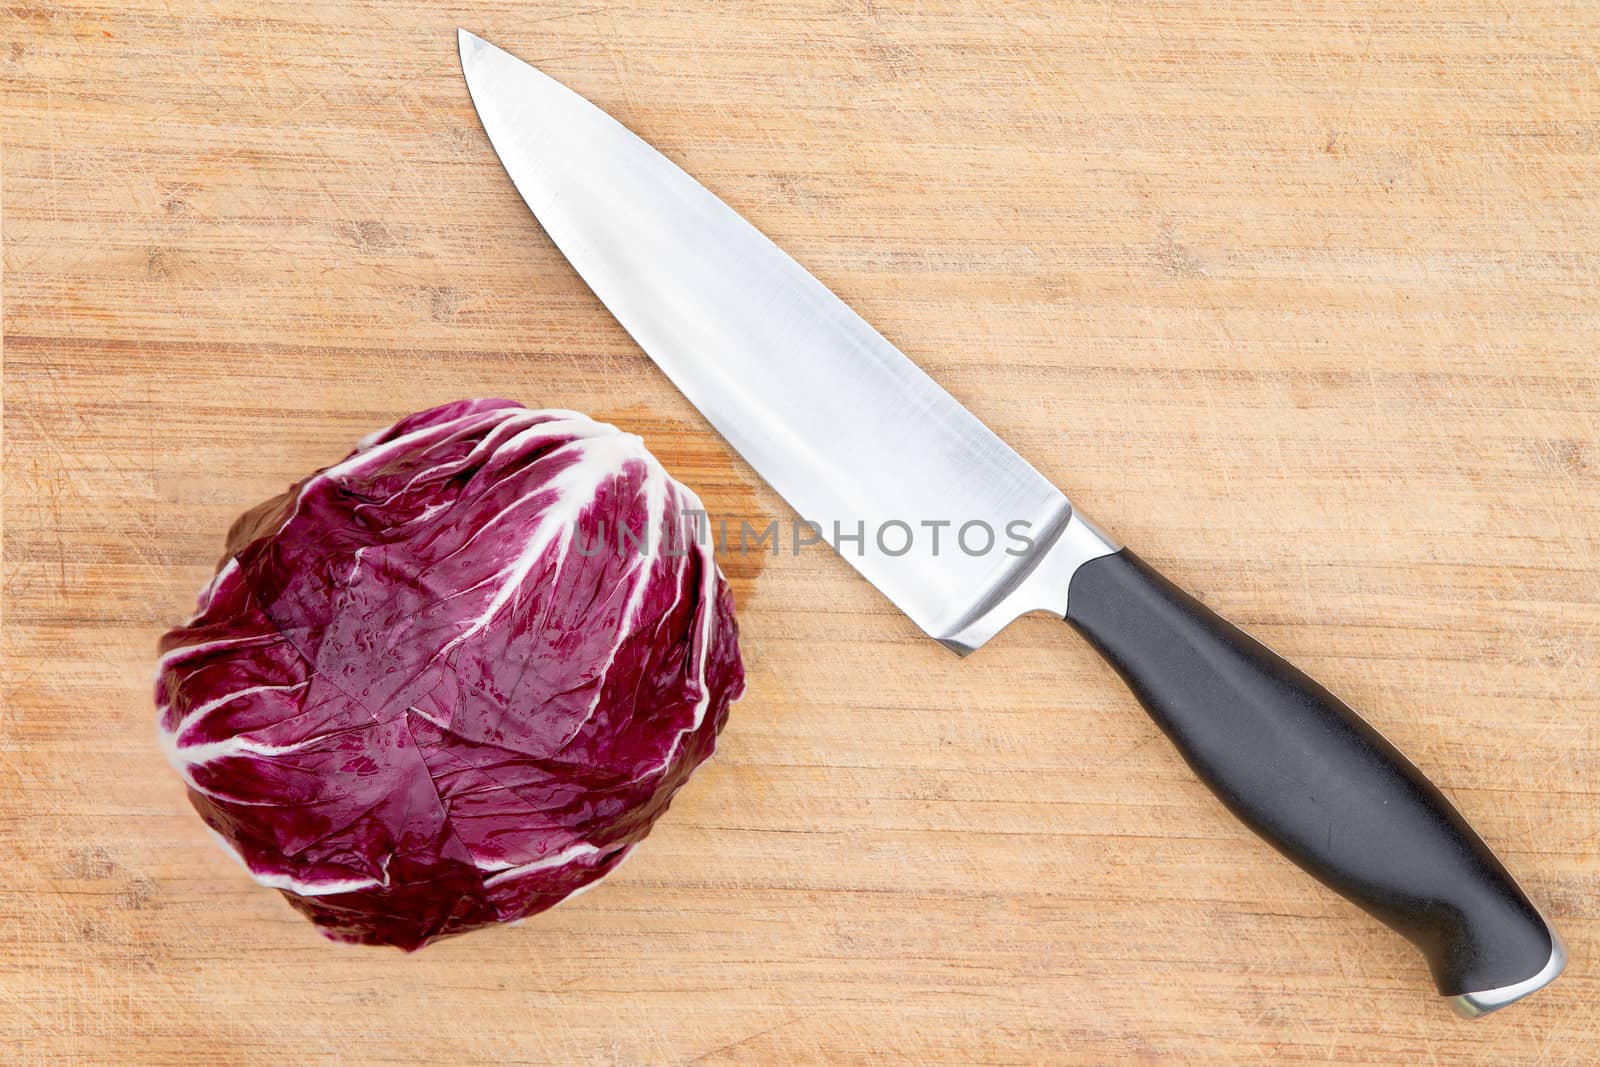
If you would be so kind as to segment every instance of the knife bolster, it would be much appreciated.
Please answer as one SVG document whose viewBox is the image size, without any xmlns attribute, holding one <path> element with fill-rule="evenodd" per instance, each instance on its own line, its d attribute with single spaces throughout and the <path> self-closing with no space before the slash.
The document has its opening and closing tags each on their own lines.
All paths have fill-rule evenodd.
<svg viewBox="0 0 1600 1067">
<path fill-rule="evenodd" d="M 962 657 L 971 653 L 1015 619 L 1031 611 L 1048 612 L 1059 617 L 1065 614 L 1073 577 L 1085 563 L 1114 554 L 1123 547 L 1089 521 L 1063 498 L 1060 515 L 1048 524 L 1039 524 L 1045 532 L 1034 542 L 1033 549 L 1010 570 L 981 601 L 941 632 L 928 631 L 942 644 Z"/>
</svg>

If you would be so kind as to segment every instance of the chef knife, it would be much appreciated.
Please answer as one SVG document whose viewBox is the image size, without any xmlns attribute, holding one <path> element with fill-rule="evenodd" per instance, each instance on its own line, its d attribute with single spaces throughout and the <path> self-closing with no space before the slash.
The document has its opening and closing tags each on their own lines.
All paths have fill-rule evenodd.
<svg viewBox="0 0 1600 1067">
<path fill-rule="evenodd" d="M 483 126 L 518 191 L 564 256 L 649 356 L 752 466 L 859 571 L 929 635 L 964 656 L 1022 613 L 1044 610 L 1065 618 L 1110 662 L 1198 775 L 1240 819 L 1310 874 L 1390 926 L 1422 950 L 1440 992 L 1465 1016 L 1481 1016 L 1552 982 L 1566 962 L 1560 939 L 1497 858 L 1443 795 L 1393 745 L 1326 689 L 1187 594 L 1086 519 L 1065 496 L 851 309 L 725 203 L 600 109 L 517 58 L 463 30 L 458 40 L 465 77 Z"/>
</svg>

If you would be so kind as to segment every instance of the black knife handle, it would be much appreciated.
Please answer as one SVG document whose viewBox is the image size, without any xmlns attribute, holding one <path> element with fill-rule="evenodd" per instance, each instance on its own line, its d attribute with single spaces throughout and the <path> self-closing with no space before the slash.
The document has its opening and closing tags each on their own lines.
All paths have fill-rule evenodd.
<svg viewBox="0 0 1600 1067">
<path fill-rule="evenodd" d="M 1558 974 L 1565 957 L 1560 941 L 1502 864 L 1444 796 L 1394 746 L 1322 686 L 1173 584 L 1125 548 L 1081 565 L 1070 581 L 1067 618 L 1115 668 L 1191 766 L 1233 813 L 1303 869 L 1400 933 L 1424 952 L 1438 988 L 1465 1015 L 1483 1014 L 1545 985 Z"/>
</svg>

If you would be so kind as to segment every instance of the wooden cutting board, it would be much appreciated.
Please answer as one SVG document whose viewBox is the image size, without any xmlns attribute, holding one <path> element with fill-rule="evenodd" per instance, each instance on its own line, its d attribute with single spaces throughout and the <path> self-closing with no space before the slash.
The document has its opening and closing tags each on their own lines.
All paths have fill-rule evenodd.
<svg viewBox="0 0 1600 1067">
<path fill-rule="evenodd" d="M 18 1 L 5 7 L 4 76 L 4 867 L 0 869 L 0 1060 L 28 1064 L 1379 1064 L 1580 1064 L 1600 1056 L 1600 71 L 1600 5 L 1581 3 L 981 3 L 975 2 L 292 4 Z M 407 411 L 474 394 L 587 410 L 636 432 L 721 515 L 761 522 L 790 513 L 708 430 L 573 275 L 524 209 L 482 135 L 456 68 L 455 26 L 466 25 L 545 68 L 650 138 L 812 268 L 1112 531 L 1350 700 L 1431 774 L 1495 845 L 1570 940 L 1569 974 L 1529 1002 L 1475 1025 L 1451 1017 L 1409 947 L 1255 841 L 1192 777 L 1112 675 L 1061 623 L 1030 618 L 965 662 L 932 644 L 831 554 L 729 558 L 751 683 L 718 749 L 631 863 L 601 889 L 531 922 L 401 954 L 333 947 L 211 845 L 155 745 L 149 684 L 157 635 L 185 615 L 235 515 Z"/>
</svg>

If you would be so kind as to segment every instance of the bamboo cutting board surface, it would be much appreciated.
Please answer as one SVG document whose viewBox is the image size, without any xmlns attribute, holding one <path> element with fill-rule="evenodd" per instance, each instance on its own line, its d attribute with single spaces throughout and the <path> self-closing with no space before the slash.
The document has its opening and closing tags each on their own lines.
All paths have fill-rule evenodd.
<svg viewBox="0 0 1600 1067">
<path fill-rule="evenodd" d="M 1600 1056 L 1600 705 L 1600 6 L 1583 2 L 1022 4 L 995 2 L 289 4 L 16 1 L 5 6 L 4 251 L 4 866 L 0 868 L 0 1061 L 30 1064 L 1581 1064 Z M 1434 776 L 1548 910 L 1573 951 L 1567 976 L 1528 1002 L 1474 1025 L 1450 1017 L 1409 947 L 1254 840 L 1193 778 L 1105 666 L 1060 623 L 1029 618 L 966 662 L 933 645 L 831 554 L 729 558 L 751 686 L 708 763 L 632 861 L 602 888 L 535 920 L 402 954 L 333 947 L 211 845 L 155 746 L 149 680 L 157 635 L 186 614 L 234 516 L 405 412 L 473 394 L 590 411 L 635 432 L 720 515 L 763 523 L 790 513 L 708 430 L 573 275 L 520 203 L 479 128 L 456 67 L 455 26 L 475 29 L 585 93 L 659 146 L 788 248 L 1122 539 L 1347 698 Z"/>
</svg>

